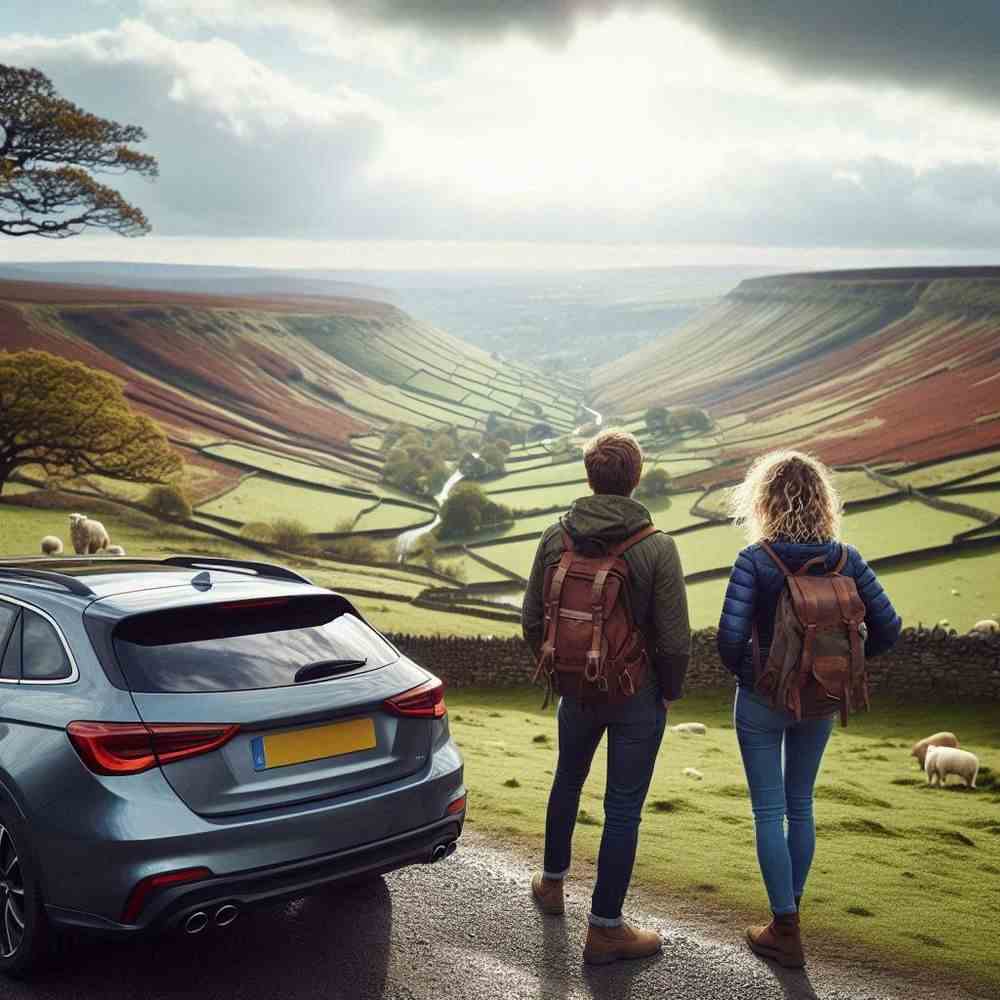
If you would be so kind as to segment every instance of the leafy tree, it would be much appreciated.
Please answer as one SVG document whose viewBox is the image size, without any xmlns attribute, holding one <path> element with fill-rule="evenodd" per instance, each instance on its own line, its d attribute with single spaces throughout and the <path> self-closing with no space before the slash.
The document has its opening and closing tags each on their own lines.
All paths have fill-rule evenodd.
<svg viewBox="0 0 1000 1000">
<path fill-rule="evenodd" d="M 310 533 L 304 523 L 296 519 L 280 517 L 273 519 L 270 523 L 271 544 L 286 551 L 295 552 L 307 551 L 310 547 Z"/>
<path fill-rule="evenodd" d="M 686 407 L 674 411 L 673 418 L 675 426 L 678 430 L 687 428 L 704 432 L 712 429 L 713 423 L 710 417 L 706 411 L 697 407 Z"/>
<path fill-rule="evenodd" d="M 464 455 L 459 463 L 459 470 L 465 479 L 480 479 L 484 477 L 488 474 L 488 466 L 481 456 L 469 452 Z"/>
<path fill-rule="evenodd" d="M 0 353 L 0 491 L 16 468 L 32 465 L 40 466 L 48 476 L 70 478 L 93 474 L 123 481 L 163 483 L 175 478 L 182 470 L 181 458 L 171 449 L 161 429 L 149 418 L 131 411 L 118 380 L 111 375 L 42 351 L 31 350 L 13 353 Z"/>
<path fill-rule="evenodd" d="M 190 501 L 182 488 L 176 484 L 154 485 L 148 492 L 145 499 L 145 506 L 162 518 L 173 520 L 188 520 L 192 515 L 192 507 Z"/>
<path fill-rule="evenodd" d="M 466 536 L 474 534 L 484 527 L 505 522 L 511 519 L 511 513 L 509 509 L 492 501 L 477 484 L 469 482 L 461 482 L 453 489 L 441 509 L 441 526 L 437 529 L 441 539 Z"/>
<path fill-rule="evenodd" d="M 528 430 L 525 437 L 528 442 L 535 442 L 548 439 L 554 437 L 556 433 L 552 425 L 546 422 L 540 422 L 531 426 Z"/>
<path fill-rule="evenodd" d="M 659 436 L 667 433 L 672 430 L 671 411 L 667 408 L 663 406 L 654 406 L 648 408 L 644 416 L 645 425 L 649 433 L 655 436 Z"/>
<path fill-rule="evenodd" d="M 672 481 L 670 476 L 665 468 L 657 466 L 644 473 L 636 490 L 636 495 L 641 498 L 646 497 L 657 497 L 667 495 L 670 490 Z"/>
<path fill-rule="evenodd" d="M 94 173 L 122 175 L 129 172 L 152 178 L 158 171 L 156 158 L 133 150 L 130 145 L 145 140 L 147 134 L 138 126 L 120 124 L 86 112 L 58 94 L 49 79 L 39 71 L 0 64 L 0 235 L 67 238 L 91 229 L 108 230 L 127 236 L 145 235 L 151 227 L 142 211 L 125 200 L 119 192 L 94 180 Z"/>
<path fill-rule="evenodd" d="M 487 444 L 482 450 L 480 457 L 482 461 L 486 465 L 488 475 L 496 475 L 505 472 L 505 457 L 503 452 L 494 444 Z"/>
</svg>

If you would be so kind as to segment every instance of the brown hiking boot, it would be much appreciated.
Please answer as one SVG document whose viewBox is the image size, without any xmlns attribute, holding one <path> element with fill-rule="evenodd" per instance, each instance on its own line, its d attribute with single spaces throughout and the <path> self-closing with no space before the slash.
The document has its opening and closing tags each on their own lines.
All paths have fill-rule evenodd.
<svg viewBox="0 0 1000 1000">
<path fill-rule="evenodd" d="M 774 915 L 772 922 L 766 926 L 752 927 L 747 929 L 746 936 L 749 947 L 755 954 L 772 960 L 787 968 L 800 968 L 805 965 L 805 961 L 800 932 L 799 913 L 783 915 Z"/>
<path fill-rule="evenodd" d="M 564 894 L 564 885 L 563 880 L 552 880 L 544 878 L 541 874 L 536 874 L 532 880 L 531 888 L 534 899 L 543 912 L 552 915 L 561 915 L 565 913 Z"/>
<path fill-rule="evenodd" d="M 607 927 L 589 926 L 583 957 L 586 963 L 596 965 L 608 964 L 620 960 L 628 960 L 649 957 L 661 951 L 663 942 L 657 933 L 633 928 L 624 923 L 616 927 Z"/>
</svg>

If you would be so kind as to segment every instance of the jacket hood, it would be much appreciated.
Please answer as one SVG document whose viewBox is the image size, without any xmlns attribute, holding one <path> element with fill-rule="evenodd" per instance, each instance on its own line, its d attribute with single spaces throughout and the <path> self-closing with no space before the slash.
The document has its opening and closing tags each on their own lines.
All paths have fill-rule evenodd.
<svg viewBox="0 0 1000 1000">
<path fill-rule="evenodd" d="M 628 497 L 607 494 L 587 496 L 576 500 L 569 511 L 561 518 L 561 524 L 575 543 L 589 541 L 606 545 L 617 543 L 633 535 L 652 523 L 651 515 L 642 504 Z"/>
<path fill-rule="evenodd" d="M 778 555 L 793 572 L 810 559 L 820 556 L 826 556 L 825 569 L 832 570 L 840 558 L 843 547 L 839 541 L 832 541 L 808 543 L 793 542 L 779 538 L 771 542 L 772 547 Z M 762 546 L 757 545 L 762 558 L 773 565 L 772 561 Z"/>
</svg>

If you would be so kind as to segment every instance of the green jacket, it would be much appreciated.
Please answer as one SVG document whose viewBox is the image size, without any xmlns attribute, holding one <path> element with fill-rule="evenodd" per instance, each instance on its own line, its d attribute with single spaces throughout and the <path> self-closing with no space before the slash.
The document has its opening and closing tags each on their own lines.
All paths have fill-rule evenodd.
<svg viewBox="0 0 1000 1000">
<path fill-rule="evenodd" d="M 662 696 L 672 701 L 681 697 L 690 655 L 690 631 L 684 579 L 676 544 L 670 535 L 658 533 L 646 538 L 627 551 L 624 557 L 630 573 L 633 609 L 649 645 L 655 675 L 658 679 Z M 543 533 L 535 558 L 522 607 L 522 627 L 525 638 L 537 657 L 543 640 L 544 622 L 544 576 L 547 567 L 558 562 L 563 552 L 562 535 L 564 529 L 577 544 L 586 539 L 610 545 L 629 537 L 651 523 L 651 516 L 644 506 L 631 498 L 614 495 L 592 495 L 576 500 L 567 514 Z"/>
</svg>

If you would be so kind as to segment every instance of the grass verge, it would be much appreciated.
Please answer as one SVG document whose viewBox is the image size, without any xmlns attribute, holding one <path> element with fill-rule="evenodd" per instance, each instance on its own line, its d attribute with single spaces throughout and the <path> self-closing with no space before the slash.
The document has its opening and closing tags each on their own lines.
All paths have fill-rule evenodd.
<svg viewBox="0 0 1000 1000">
<path fill-rule="evenodd" d="M 808 887 L 805 907 L 810 937 L 846 946 L 858 944 L 870 958 L 929 969 L 967 983 L 1000 991 L 1000 954 L 993 944 L 1000 891 L 1000 788 L 990 778 L 1000 772 L 1000 720 L 994 706 L 896 706 L 880 703 L 871 715 L 853 718 L 848 729 L 834 732 L 817 788 L 818 848 Z M 705 737 L 667 733 L 647 801 L 635 877 L 636 888 L 730 909 L 737 921 L 745 914 L 766 914 L 767 902 L 756 861 L 752 818 L 731 717 L 730 692 L 690 695 L 673 710 L 670 722 L 699 721 L 710 727 Z M 471 805 L 470 828 L 500 841 L 541 849 L 546 802 L 555 763 L 556 730 L 554 713 L 540 711 L 541 695 L 536 690 L 492 691 L 462 689 L 448 692 L 452 731 L 465 756 Z M 981 791 L 928 790 L 908 749 L 915 739 L 942 728 L 953 729 L 989 770 Z M 586 865 L 595 861 L 600 838 L 606 754 L 601 746 L 583 794 L 574 845 L 576 859 Z M 705 780 L 697 782 L 683 775 L 684 767 L 698 768 Z"/>
</svg>

